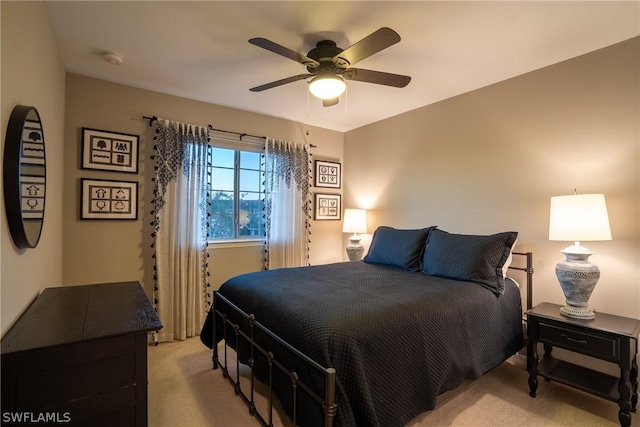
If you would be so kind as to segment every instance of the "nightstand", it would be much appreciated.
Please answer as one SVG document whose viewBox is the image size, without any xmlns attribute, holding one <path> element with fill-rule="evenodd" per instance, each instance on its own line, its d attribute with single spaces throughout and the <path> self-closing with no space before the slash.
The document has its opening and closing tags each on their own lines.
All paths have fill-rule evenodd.
<svg viewBox="0 0 640 427">
<path fill-rule="evenodd" d="M 560 305 L 548 303 L 541 303 L 527 312 L 528 337 L 527 366 L 529 377 L 530 396 L 535 397 L 538 384 L 538 376 L 561 383 L 618 403 L 619 407 L 619 421 L 622 427 L 631 426 L 631 413 L 636 411 L 638 396 L 637 340 L 640 333 L 640 320 L 601 313 L 597 313 L 595 319 L 586 320 L 567 317 L 560 314 Z M 620 377 L 615 377 L 551 357 L 554 346 L 616 364 L 620 369 Z M 539 361 L 537 350 L 537 342 L 544 344 L 544 357 Z"/>
</svg>

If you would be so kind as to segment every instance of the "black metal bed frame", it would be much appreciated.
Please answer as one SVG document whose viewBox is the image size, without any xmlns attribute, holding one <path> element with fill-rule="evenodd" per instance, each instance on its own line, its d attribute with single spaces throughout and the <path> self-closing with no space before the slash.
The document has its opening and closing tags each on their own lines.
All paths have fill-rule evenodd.
<svg viewBox="0 0 640 427">
<path fill-rule="evenodd" d="M 324 412 L 325 427 L 332 427 L 337 410 L 335 387 L 336 371 L 332 368 L 325 368 L 289 344 L 256 320 L 254 315 L 246 313 L 215 290 L 214 294 L 213 317 L 213 370 L 221 367 L 223 376 L 234 386 L 235 393 L 240 396 L 249 409 L 249 413 L 255 417 L 263 427 L 273 427 L 273 368 L 278 369 L 288 377 L 291 381 L 293 399 L 292 406 L 293 410 L 292 419 L 293 423 L 297 426 L 297 391 L 301 390 L 318 403 Z M 324 376 L 325 387 L 324 396 L 321 396 L 300 380 L 297 372 L 290 370 L 277 359 L 272 351 L 266 349 L 255 340 L 256 330 L 266 335 L 282 346 L 314 370 Z M 250 389 L 248 395 L 242 388 L 240 381 L 240 359 L 236 357 L 235 367 L 236 375 L 235 379 L 230 376 L 227 355 L 228 349 L 227 324 L 233 331 L 236 347 L 239 348 L 241 338 L 245 340 L 250 346 L 249 366 L 250 370 Z M 256 379 L 254 374 L 255 350 L 266 358 L 268 365 L 268 413 L 265 418 L 257 409 L 254 401 Z M 532 309 L 533 264 L 531 252 L 513 252 L 514 255 L 524 256 L 526 260 L 526 267 L 510 266 L 511 270 L 522 271 L 526 273 L 526 310 Z M 249 323 L 249 332 L 243 331 L 238 323 L 231 321 L 227 315 L 218 310 L 216 301 L 221 301 Z M 224 322 L 223 335 L 225 342 L 222 363 L 219 358 L 217 334 L 217 324 L 218 318 Z"/>
</svg>

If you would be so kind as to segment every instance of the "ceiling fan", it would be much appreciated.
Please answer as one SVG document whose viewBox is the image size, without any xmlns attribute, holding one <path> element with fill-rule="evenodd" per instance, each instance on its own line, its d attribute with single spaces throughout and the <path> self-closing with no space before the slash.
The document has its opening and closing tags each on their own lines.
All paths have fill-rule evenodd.
<svg viewBox="0 0 640 427">
<path fill-rule="evenodd" d="M 402 88 L 410 82 L 412 78 L 408 76 L 350 67 L 356 63 L 399 42 L 401 38 L 395 31 L 384 26 L 346 49 L 339 48 L 334 41 L 328 40 L 319 41 L 315 47 L 305 55 L 292 50 L 264 38 L 251 38 L 249 43 L 298 62 L 307 68 L 308 73 L 300 74 L 251 88 L 251 92 L 258 92 L 312 77 L 309 88 L 310 92 L 315 96 L 323 100 L 323 106 L 327 107 L 338 104 L 339 97 L 344 91 L 346 87 L 344 79 Z"/>
</svg>

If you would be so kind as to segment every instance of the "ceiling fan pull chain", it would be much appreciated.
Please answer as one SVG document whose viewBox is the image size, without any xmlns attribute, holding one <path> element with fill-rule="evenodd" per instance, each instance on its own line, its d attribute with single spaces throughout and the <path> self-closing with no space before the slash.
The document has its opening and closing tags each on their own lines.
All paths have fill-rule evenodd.
<svg viewBox="0 0 640 427">
<path fill-rule="evenodd" d="M 310 122 L 310 99 L 309 92 L 310 91 L 306 90 L 307 100 L 307 109 L 306 116 L 307 126 Z"/>
<path fill-rule="evenodd" d="M 345 97 L 344 95 L 345 103 L 345 119 L 347 118 L 348 114 L 348 89 L 349 88 L 345 89 Z"/>
</svg>

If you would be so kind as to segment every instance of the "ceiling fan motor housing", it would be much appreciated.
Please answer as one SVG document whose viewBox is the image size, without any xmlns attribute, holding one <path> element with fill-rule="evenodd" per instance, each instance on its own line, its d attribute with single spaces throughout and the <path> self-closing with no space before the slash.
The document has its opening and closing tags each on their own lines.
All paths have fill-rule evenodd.
<svg viewBox="0 0 640 427">
<path fill-rule="evenodd" d="M 320 63 L 320 65 L 316 67 L 312 66 L 307 66 L 307 70 L 311 73 L 316 74 L 328 69 L 346 68 L 349 64 L 349 62 L 336 56 L 344 50 L 336 46 L 336 43 L 330 40 L 322 40 L 317 43 L 315 48 L 308 52 L 307 56 L 312 59 Z M 335 57 L 336 62 L 333 61 Z"/>
</svg>

